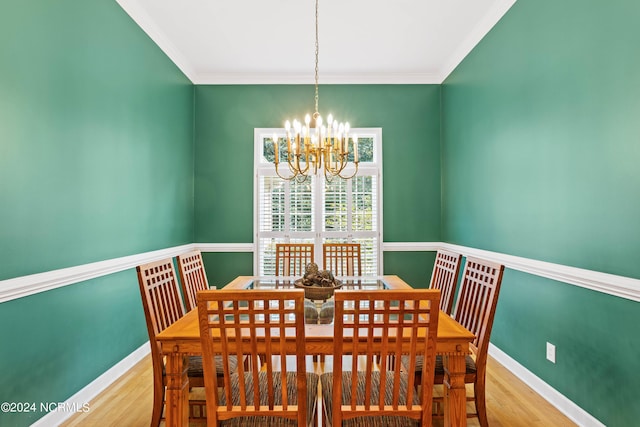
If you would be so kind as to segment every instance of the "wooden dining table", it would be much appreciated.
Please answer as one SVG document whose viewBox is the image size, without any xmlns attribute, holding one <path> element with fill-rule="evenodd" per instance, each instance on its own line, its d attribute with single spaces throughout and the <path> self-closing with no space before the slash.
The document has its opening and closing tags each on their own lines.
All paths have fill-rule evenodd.
<svg viewBox="0 0 640 427">
<path fill-rule="evenodd" d="M 184 427 L 188 426 L 189 385 L 187 373 L 187 356 L 201 354 L 201 347 L 197 309 L 194 309 L 159 334 L 157 338 L 166 362 L 166 399 L 165 418 L 167 426 Z M 469 344 L 474 340 L 474 335 L 448 315 L 441 311 L 439 314 L 436 352 L 443 357 L 445 374 L 444 401 L 444 426 L 467 426 L 465 378 L 465 356 L 470 353 Z M 306 324 L 305 329 L 305 355 L 333 355 L 333 323 L 327 324 Z M 343 281 L 345 287 L 368 289 L 408 289 L 412 288 L 397 275 L 386 275 L 375 278 L 352 278 Z M 283 278 L 269 278 L 249 276 L 239 276 L 224 287 L 228 289 L 238 289 L 292 287 L 291 282 Z"/>
</svg>

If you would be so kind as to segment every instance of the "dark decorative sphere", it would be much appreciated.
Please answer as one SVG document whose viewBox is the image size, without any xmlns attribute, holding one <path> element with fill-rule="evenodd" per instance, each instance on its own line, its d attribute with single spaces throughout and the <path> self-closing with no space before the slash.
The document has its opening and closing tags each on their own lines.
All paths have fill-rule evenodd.
<svg viewBox="0 0 640 427">
<path fill-rule="evenodd" d="M 305 271 L 306 274 L 317 274 L 319 270 L 318 266 L 317 264 L 312 262 L 312 263 L 307 264 Z"/>
</svg>

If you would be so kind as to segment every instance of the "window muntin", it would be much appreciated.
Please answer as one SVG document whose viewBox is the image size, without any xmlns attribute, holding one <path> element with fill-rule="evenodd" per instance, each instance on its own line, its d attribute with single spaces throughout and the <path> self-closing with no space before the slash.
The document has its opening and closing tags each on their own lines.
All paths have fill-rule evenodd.
<svg viewBox="0 0 640 427">
<path fill-rule="evenodd" d="M 312 243 L 316 245 L 315 255 L 317 264 L 322 266 L 322 242 L 352 242 L 361 244 L 363 275 L 378 275 L 382 273 L 381 244 L 382 226 L 381 209 L 381 179 L 382 175 L 381 156 L 381 129 L 363 129 L 353 130 L 358 136 L 360 162 L 358 173 L 354 178 L 347 180 L 336 178 L 327 183 L 323 175 L 311 176 L 301 182 L 297 180 L 286 181 L 276 176 L 274 166 L 273 137 L 274 133 L 278 136 L 279 144 L 280 171 L 284 174 L 288 173 L 286 162 L 286 145 L 283 138 L 284 129 L 255 129 L 256 196 L 255 217 L 256 229 L 255 246 L 257 251 L 254 266 L 254 274 L 263 276 L 275 274 L 275 244 L 280 243 Z"/>
</svg>

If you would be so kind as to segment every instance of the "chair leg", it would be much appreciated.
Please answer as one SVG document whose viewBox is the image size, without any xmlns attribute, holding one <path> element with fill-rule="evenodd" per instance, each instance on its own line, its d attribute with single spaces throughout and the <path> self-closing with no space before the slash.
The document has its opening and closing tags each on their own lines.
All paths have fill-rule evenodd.
<svg viewBox="0 0 640 427">
<path fill-rule="evenodd" d="M 165 389 L 164 385 L 160 382 L 154 381 L 153 402 L 151 425 L 155 427 L 160 425 L 163 413 L 165 398 Z"/>
<path fill-rule="evenodd" d="M 318 408 L 316 406 L 316 410 L 313 417 L 313 426 L 318 426 L 319 424 L 319 419 L 318 421 L 319 416 L 318 412 Z"/>
<path fill-rule="evenodd" d="M 488 427 L 488 421 L 486 408 L 485 393 L 485 388 L 483 383 L 477 381 L 474 385 L 474 397 L 477 416 L 481 427 Z"/>
</svg>

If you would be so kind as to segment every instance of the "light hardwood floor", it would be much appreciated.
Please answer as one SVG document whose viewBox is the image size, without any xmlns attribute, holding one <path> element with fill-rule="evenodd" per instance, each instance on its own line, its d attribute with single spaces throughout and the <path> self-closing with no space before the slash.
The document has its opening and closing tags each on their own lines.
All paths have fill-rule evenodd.
<svg viewBox="0 0 640 427">
<path fill-rule="evenodd" d="M 151 360 L 149 355 L 91 402 L 89 411 L 75 416 L 63 424 L 64 427 L 104 427 L 108 426 L 145 427 L 149 426 L 152 402 L 152 379 Z M 491 427 L 553 427 L 576 426 L 572 422 L 492 358 L 489 358 L 487 376 L 487 402 L 489 423 Z M 479 426 L 477 419 L 469 419 L 468 425 L 472 427 Z M 442 420 L 434 420 L 434 427 L 442 426 Z M 469 388 L 469 395 L 473 392 Z"/>
</svg>

